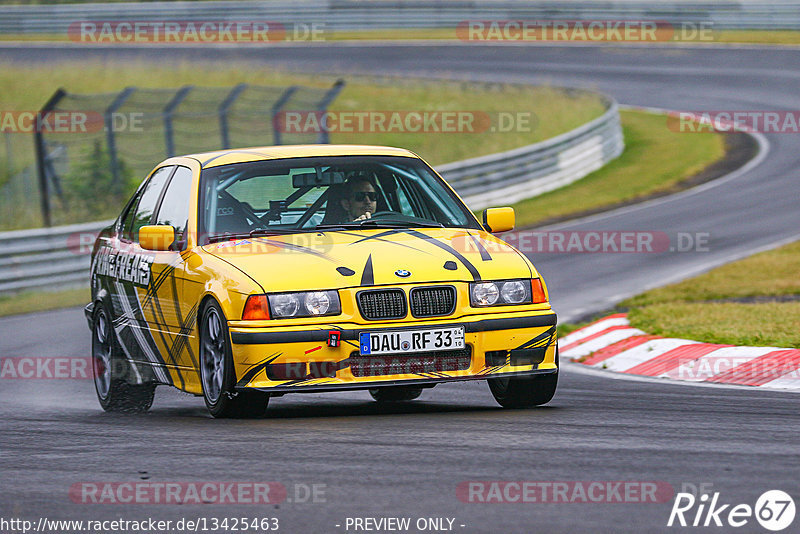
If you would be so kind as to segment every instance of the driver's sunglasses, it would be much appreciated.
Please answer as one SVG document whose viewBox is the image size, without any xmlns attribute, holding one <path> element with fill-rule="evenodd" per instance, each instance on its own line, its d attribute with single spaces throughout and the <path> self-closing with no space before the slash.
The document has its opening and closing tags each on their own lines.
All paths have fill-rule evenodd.
<svg viewBox="0 0 800 534">
<path fill-rule="evenodd" d="M 372 192 L 358 191 L 353 193 L 353 198 L 355 201 L 362 202 L 368 197 L 370 201 L 374 202 L 377 201 L 378 196 L 377 192 Z"/>
</svg>

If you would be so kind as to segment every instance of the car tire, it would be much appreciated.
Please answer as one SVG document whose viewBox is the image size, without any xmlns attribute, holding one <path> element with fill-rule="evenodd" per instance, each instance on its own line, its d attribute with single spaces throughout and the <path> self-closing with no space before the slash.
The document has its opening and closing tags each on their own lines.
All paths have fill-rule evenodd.
<svg viewBox="0 0 800 534">
<path fill-rule="evenodd" d="M 116 338 L 109 312 L 102 303 L 97 302 L 92 325 L 92 370 L 96 393 L 101 407 L 108 412 L 133 413 L 143 413 L 148 411 L 152 404 L 156 385 L 151 383 L 139 384 L 130 384 L 124 378 L 124 370 L 130 368 L 122 356 L 122 352 Z"/>
<path fill-rule="evenodd" d="M 236 379 L 231 349 L 230 337 L 225 316 L 217 303 L 211 299 L 203 308 L 200 326 L 200 375 L 205 403 L 212 416 L 216 418 L 251 418 L 263 416 L 268 406 L 269 394 L 258 391 L 235 391 Z"/>
<path fill-rule="evenodd" d="M 368 391 L 374 400 L 381 403 L 386 402 L 405 402 L 417 399 L 422 394 L 422 388 L 418 388 L 409 386 L 392 386 L 388 387 L 374 388 Z"/>
<path fill-rule="evenodd" d="M 542 405 L 550 401 L 553 397 L 557 388 L 558 372 L 552 374 L 488 379 L 488 385 L 496 401 L 504 408 L 524 408 Z"/>
</svg>

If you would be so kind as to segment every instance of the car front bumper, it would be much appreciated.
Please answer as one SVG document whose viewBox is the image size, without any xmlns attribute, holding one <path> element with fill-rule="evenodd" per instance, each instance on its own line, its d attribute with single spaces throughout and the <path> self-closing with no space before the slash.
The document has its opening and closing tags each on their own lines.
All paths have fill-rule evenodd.
<svg viewBox="0 0 800 534">
<path fill-rule="evenodd" d="M 237 378 L 237 388 L 257 389 L 274 393 L 336 391 L 399 385 L 424 387 L 446 382 L 554 373 L 558 371 L 556 348 L 556 315 L 550 310 L 523 314 L 491 314 L 466 316 L 460 319 L 405 321 L 401 323 L 310 325 L 287 328 L 249 328 L 231 325 L 232 354 Z M 361 355 L 359 351 L 359 334 L 363 332 L 381 332 L 448 327 L 463 326 L 466 347 L 462 350 L 374 356 Z M 331 332 L 338 332 L 339 344 L 333 347 L 329 342 Z"/>
</svg>

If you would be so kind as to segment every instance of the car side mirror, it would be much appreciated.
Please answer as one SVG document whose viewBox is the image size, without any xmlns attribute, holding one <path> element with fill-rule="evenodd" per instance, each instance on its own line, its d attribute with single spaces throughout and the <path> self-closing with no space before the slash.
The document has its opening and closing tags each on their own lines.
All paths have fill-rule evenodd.
<svg viewBox="0 0 800 534">
<path fill-rule="evenodd" d="M 168 251 L 175 240 L 175 232 L 174 227 L 167 225 L 147 225 L 140 228 L 139 233 L 139 244 L 143 249 L 157 251 Z"/>
<path fill-rule="evenodd" d="M 483 211 L 483 224 L 491 233 L 500 233 L 512 230 L 515 226 L 515 213 L 513 207 L 501 207 L 497 208 L 490 208 Z"/>
</svg>

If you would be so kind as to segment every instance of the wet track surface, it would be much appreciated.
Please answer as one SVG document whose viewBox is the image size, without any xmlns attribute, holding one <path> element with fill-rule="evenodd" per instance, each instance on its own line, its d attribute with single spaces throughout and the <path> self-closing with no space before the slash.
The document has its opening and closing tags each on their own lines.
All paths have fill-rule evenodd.
<svg viewBox="0 0 800 534">
<path fill-rule="evenodd" d="M 664 481 L 679 491 L 683 483 L 711 483 L 724 503 L 753 503 L 767 489 L 781 489 L 800 498 L 800 479 L 797 396 L 787 393 L 617 380 L 564 367 L 557 397 L 545 408 L 517 411 L 499 410 L 483 382 L 438 386 L 409 406 L 381 409 L 363 392 L 287 396 L 272 400 L 269 419 L 249 421 L 212 421 L 200 400 L 160 388 L 151 413 L 145 416 L 114 416 L 100 412 L 90 380 L 0 380 L 0 463 L 5 480 L 0 489 L 1 516 L 95 519 L 159 517 L 165 519 L 235 516 L 280 518 L 283 532 L 343 532 L 347 516 L 451 517 L 457 532 L 647 532 L 665 530 L 672 502 L 649 504 L 471 504 L 460 501 L 455 491 L 460 482 L 475 480 L 579 481 Z M 170 59 L 242 60 L 300 70 L 395 73 L 594 87 L 615 97 L 622 104 L 693 110 L 794 110 L 798 105 L 800 50 L 730 49 L 726 48 L 450 46 L 432 47 L 326 45 L 302 48 L 169 49 Z M 554 305 L 563 320 L 600 310 L 621 297 L 686 276 L 800 233 L 799 137 L 793 134 L 767 135 L 769 151 L 760 163 L 738 177 L 648 205 L 558 226 L 562 229 L 709 233 L 708 252 L 648 254 L 532 254 L 533 259 L 549 284 Z M 68 494 L 70 486 L 83 481 L 130 482 L 147 477 L 151 481 L 278 481 L 287 487 L 294 502 L 294 485 L 325 484 L 324 503 L 284 502 L 276 506 L 236 505 L 94 505 L 73 503 Z M 0 320 L 0 356 L 87 356 L 90 335 L 80 310 L 75 309 Z M 154 49 L 67 47 L 36 50 L 0 45 L 0 60 L 41 61 L 99 58 L 145 59 Z M 753 520 L 739 532 L 764 532 Z"/>
</svg>

